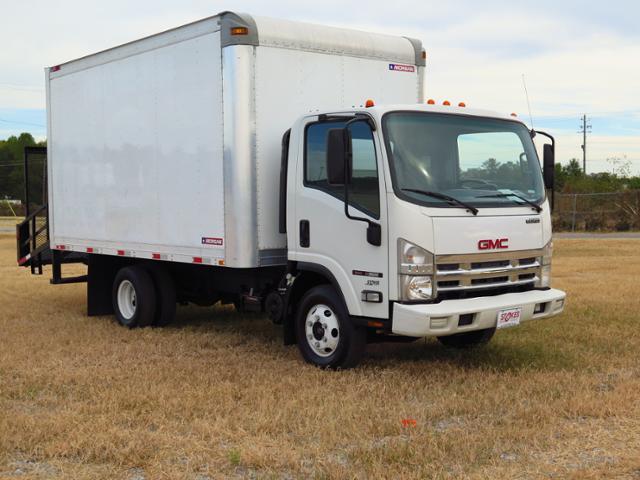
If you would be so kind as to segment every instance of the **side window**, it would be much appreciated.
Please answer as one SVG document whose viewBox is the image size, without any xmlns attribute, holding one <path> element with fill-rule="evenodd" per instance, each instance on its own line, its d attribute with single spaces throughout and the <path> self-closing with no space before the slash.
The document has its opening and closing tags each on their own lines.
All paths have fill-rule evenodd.
<svg viewBox="0 0 640 480">
<path fill-rule="evenodd" d="M 352 139 L 353 168 L 352 183 L 349 187 L 349 204 L 375 218 L 379 218 L 380 212 L 379 186 L 376 155 L 372 131 L 367 123 L 358 121 L 353 123 L 349 126 Z M 321 190 L 340 199 L 344 199 L 344 190 L 342 186 L 329 185 L 327 181 L 326 163 L 327 141 L 328 130 L 342 127 L 344 122 L 323 122 L 309 125 L 306 131 L 305 158 L 305 172 L 304 183 L 307 187 Z"/>
</svg>

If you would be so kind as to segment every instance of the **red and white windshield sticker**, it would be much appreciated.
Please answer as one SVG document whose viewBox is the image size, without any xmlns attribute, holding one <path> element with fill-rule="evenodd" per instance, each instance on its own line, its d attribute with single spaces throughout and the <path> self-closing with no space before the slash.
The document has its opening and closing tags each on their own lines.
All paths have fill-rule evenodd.
<svg viewBox="0 0 640 480">
<path fill-rule="evenodd" d="M 406 72 L 415 72 L 415 66 L 411 65 L 395 64 L 389 64 L 389 70 L 393 71 Z"/>
<path fill-rule="evenodd" d="M 209 237 L 202 237 L 202 245 L 205 246 L 223 246 L 223 238 Z"/>
</svg>

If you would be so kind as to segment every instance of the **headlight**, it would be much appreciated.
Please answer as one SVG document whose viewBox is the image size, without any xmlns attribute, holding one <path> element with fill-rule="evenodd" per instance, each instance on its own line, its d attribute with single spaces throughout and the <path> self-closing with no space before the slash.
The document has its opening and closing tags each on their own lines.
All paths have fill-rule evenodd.
<svg viewBox="0 0 640 480">
<path fill-rule="evenodd" d="M 551 266 L 553 246 L 553 242 L 549 241 L 543 249 L 543 253 L 539 260 L 542 267 L 541 270 L 541 274 L 536 286 L 539 287 L 549 287 L 551 278 Z"/>
<path fill-rule="evenodd" d="M 424 300 L 431 299 L 433 295 L 433 285 L 431 276 L 424 276 L 400 275 L 401 283 L 401 289 L 403 300 Z"/>
<path fill-rule="evenodd" d="M 434 255 L 426 250 L 402 239 L 398 239 L 398 246 L 399 257 L 398 261 L 400 296 L 402 301 L 423 300 L 427 300 L 435 297 L 435 292 L 433 276 L 434 272 Z"/>
</svg>

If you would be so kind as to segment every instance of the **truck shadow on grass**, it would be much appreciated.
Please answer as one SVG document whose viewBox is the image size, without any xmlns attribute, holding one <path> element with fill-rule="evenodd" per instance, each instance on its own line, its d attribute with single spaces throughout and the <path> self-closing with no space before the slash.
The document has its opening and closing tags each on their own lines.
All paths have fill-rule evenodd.
<svg viewBox="0 0 640 480">
<path fill-rule="evenodd" d="M 574 356 L 546 345 L 543 340 L 530 340 L 526 343 L 514 344 L 495 339 L 488 345 L 469 349 L 453 349 L 444 347 L 434 339 L 421 339 L 411 344 L 379 344 L 369 345 L 363 365 L 376 365 L 382 367 L 388 367 L 400 364 L 422 364 L 426 368 L 432 368 L 440 366 L 454 366 L 467 369 L 487 369 L 499 372 L 515 372 L 527 370 L 542 371 L 550 371 L 573 370 L 578 368 L 578 359 Z"/>
<path fill-rule="evenodd" d="M 367 350 L 362 360 L 360 368 L 394 368 L 404 365 L 414 368 L 431 369 L 435 366 L 455 366 L 468 369 L 488 369 L 496 371 L 521 371 L 525 370 L 548 371 L 573 370 L 578 368 L 579 360 L 574 354 L 557 348 L 542 336 L 536 336 L 527 331 L 525 336 L 497 334 L 489 345 L 470 349 L 452 349 L 444 347 L 436 339 L 420 339 L 410 343 L 372 343 L 367 346 Z M 283 352 L 297 347 L 282 345 L 282 327 L 273 324 L 262 314 L 239 313 L 231 306 L 219 306 L 208 308 L 187 306 L 179 308 L 176 320 L 172 325 L 164 328 L 168 330 L 191 330 L 196 335 L 205 334 L 220 335 L 231 334 L 236 337 L 234 343 L 270 346 L 279 345 Z"/>
</svg>

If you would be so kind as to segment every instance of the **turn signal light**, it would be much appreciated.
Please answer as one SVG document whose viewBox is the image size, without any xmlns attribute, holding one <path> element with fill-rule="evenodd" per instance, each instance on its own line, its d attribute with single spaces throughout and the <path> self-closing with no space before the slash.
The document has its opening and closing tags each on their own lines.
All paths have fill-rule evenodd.
<svg viewBox="0 0 640 480">
<path fill-rule="evenodd" d="M 371 99 L 367 99 L 365 103 L 365 107 L 368 108 L 375 106 L 375 104 L 373 100 Z"/>
<path fill-rule="evenodd" d="M 232 27 L 230 30 L 230 32 L 232 36 L 239 35 L 246 35 L 249 33 L 247 27 Z"/>
</svg>

